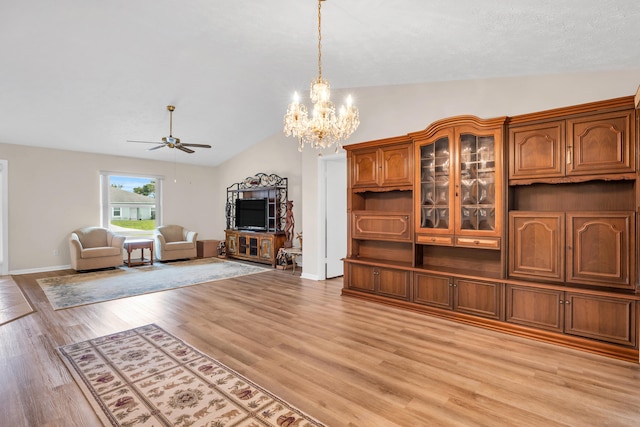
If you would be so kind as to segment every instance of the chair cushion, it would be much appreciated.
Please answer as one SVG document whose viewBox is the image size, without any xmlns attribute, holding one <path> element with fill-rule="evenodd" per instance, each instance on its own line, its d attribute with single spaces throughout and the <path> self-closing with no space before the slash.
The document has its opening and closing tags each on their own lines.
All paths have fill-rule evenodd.
<svg viewBox="0 0 640 427">
<path fill-rule="evenodd" d="M 81 254 L 81 258 L 85 259 L 92 258 L 105 257 L 117 255 L 121 255 L 121 249 L 118 247 L 98 247 L 94 248 L 90 248 L 82 250 Z"/>
<path fill-rule="evenodd" d="M 174 250 L 181 250 L 190 249 L 194 248 L 194 244 L 192 242 L 180 241 L 178 242 L 170 242 L 166 244 L 165 249 L 165 250 L 169 251 Z"/>
</svg>

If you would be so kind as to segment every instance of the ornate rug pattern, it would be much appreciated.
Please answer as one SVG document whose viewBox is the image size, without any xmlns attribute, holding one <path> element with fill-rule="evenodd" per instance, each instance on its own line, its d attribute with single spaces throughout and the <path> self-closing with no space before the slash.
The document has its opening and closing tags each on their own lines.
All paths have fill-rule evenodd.
<svg viewBox="0 0 640 427">
<path fill-rule="evenodd" d="M 324 425 L 226 366 L 189 345 L 155 325 L 151 324 L 130 330 L 58 348 L 63 360 L 105 425 L 122 426 L 149 426 L 256 427 L 265 426 L 288 427 L 308 427 Z"/>
<path fill-rule="evenodd" d="M 155 262 L 153 266 L 149 265 L 129 268 L 124 267 L 115 269 L 39 279 L 37 281 L 55 310 L 100 302 L 182 287 L 229 278 L 269 271 L 267 268 L 214 258 L 203 258 L 194 260 L 166 263 Z"/>
</svg>

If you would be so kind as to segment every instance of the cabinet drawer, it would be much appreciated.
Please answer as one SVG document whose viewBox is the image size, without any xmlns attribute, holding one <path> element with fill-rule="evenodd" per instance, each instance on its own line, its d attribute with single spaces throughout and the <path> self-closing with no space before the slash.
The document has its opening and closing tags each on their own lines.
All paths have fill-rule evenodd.
<svg viewBox="0 0 640 427">
<path fill-rule="evenodd" d="M 410 214 L 404 213 L 384 212 L 354 211 L 352 214 L 352 237 L 360 239 L 387 240 L 400 241 L 411 241 L 412 229 L 412 219 Z"/>
<path fill-rule="evenodd" d="M 500 250 L 500 238 L 471 237 L 456 237 L 455 246 L 466 247 L 480 248 Z"/>
<path fill-rule="evenodd" d="M 417 235 L 416 240 L 417 243 L 426 244 L 436 245 L 453 246 L 453 237 L 449 235 L 437 236 L 439 235 Z"/>
</svg>

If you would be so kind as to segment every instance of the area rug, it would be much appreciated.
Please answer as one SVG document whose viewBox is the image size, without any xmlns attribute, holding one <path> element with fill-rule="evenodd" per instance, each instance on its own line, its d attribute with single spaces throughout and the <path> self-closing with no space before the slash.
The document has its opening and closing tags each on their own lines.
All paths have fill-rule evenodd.
<svg viewBox="0 0 640 427">
<path fill-rule="evenodd" d="M 129 268 L 124 267 L 113 270 L 108 270 L 39 279 L 37 281 L 55 310 L 83 305 L 193 285 L 213 281 L 269 271 L 267 268 L 237 262 L 221 260 L 214 258 L 203 258 L 189 261 L 165 263 Z"/>
<path fill-rule="evenodd" d="M 287 427 L 300 427 L 323 426 L 323 424 L 226 366 L 165 331 L 154 324 L 58 348 L 61 357 L 105 425 L 122 426 L 156 426 L 257 427 L 264 426 Z"/>
</svg>

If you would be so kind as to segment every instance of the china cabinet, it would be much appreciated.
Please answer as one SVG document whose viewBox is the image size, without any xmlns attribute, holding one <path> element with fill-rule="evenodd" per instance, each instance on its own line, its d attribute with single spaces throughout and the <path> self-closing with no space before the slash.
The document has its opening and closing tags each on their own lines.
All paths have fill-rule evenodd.
<svg viewBox="0 0 640 427">
<path fill-rule="evenodd" d="M 345 146 L 348 162 L 347 208 L 349 217 L 343 294 L 503 332 L 536 339 L 639 363 L 637 315 L 640 310 L 637 255 L 638 233 L 636 225 L 640 199 L 637 180 L 638 122 L 632 96 L 509 117 L 482 119 L 472 116 L 459 116 L 436 121 L 423 130 L 402 136 Z"/>
<path fill-rule="evenodd" d="M 419 162 L 415 178 L 415 196 L 417 201 L 414 214 L 417 241 L 422 244 L 497 249 L 501 247 L 503 203 L 502 190 L 502 164 L 503 126 L 506 118 L 483 120 L 470 116 L 462 116 L 436 123 L 422 132 L 410 134 L 415 142 L 415 155 Z"/>
</svg>

